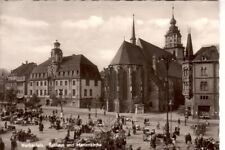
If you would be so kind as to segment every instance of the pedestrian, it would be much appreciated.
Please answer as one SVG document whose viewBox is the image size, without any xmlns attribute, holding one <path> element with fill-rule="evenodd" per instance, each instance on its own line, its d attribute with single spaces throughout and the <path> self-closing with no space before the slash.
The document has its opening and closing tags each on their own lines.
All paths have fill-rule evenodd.
<svg viewBox="0 0 225 150">
<path fill-rule="evenodd" d="M 178 118 L 178 125 L 180 125 L 180 122 L 181 124 L 180 118 Z"/>
<path fill-rule="evenodd" d="M 44 127 L 43 123 L 39 123 L 39 131 L 42 132 L 43 132 Z"/>
<path fill-rule="evenodd" d="M 154 149 L 156 148 L 156 137 L 155 133 L 152 132 L 150 143 L 151 148 Z"/>
<path fill-rule="evenodd" d="M 131 144 L 129 147 L 129 150 L 133 150 L 133 148 Z"/>
<path fill-rule="evenodd" d="M 16 150 L 17 148 L 17 143 L 16 138 L 13 134 L 10 139 L 11 141 L 11 150 Z"/>
<path fill-rule="evenodd" d="M 188 143 L 192 143 L 192 138 L 190 134 L 191 133 L 189 133 L 185 135 L 185 143 L 188 144 Z"/>
<path fill-rule="evenodd" d="M 0 150 L 5 150 L 5 145 L 1 137 L 0 138 Z"/>
<path fill-rule="evenodd" d="M 37 146 L 34 146 L 32 150 L 38 150 Z"/>
<path fill-rule="evenodd" d="M 77 137 L 77 130 L 75 128 L 74 133 L 74 141 Z"/>
<path fill-rule="evenodd" d="M 7 126 L 7 121 L 5 121 L 5 129 L 7 129 L 8 125 Z"/>
</svg>

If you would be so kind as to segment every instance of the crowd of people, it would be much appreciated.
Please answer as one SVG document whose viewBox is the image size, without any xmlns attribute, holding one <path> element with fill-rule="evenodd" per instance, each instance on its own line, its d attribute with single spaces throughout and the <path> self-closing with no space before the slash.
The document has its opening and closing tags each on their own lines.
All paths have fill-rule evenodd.
<svg viewBox="0 0 225 150">
<path fill-rule="evenodd" d="M 38 128 L 40 132 L 44 132 L 44 125 L 43 121 L 49 122 L 50 125 L 49 128 L 57 130 L 66 129 L 67 131 L 64 139 L 63 140 L 65 147 L 67 147 L 68 143 L 72 141 L 80 143 L 90 142 L 81 137 L 82 134 L 87 133 L 91 133 L 95 134 L 95 130 L 97 126 L 99 128 L 104 127 L 102 119 L 98 119 L 95 123 L 93 120 L 90 113 L 88 115 L 88 121 L 84 122 L 78 114 L 77 117 L 72 117 L 72 113 L 69 117 L 65 117 L 60 113 L 54 109 L 50 115 L 45 115 L 39 110 L 21 110 L 17 109 L 9 113 L 5 111 L 1 116 L 3 117 L 7 115 L 13 115 L 19 118 L 23 118 L 26 122 L 28 124 L 34 120 L 37 121 Z M 124 116 L 120 116 L 118 113 L 117 118 L 114 122 L 112 127 L 106 131 L 101 130 L 100 134 L 96 134 L 96 138 L 91 142 L 97 142 L 102 144 L 102 148 L 105 149 L 115 150 L 119 149 L 123 150 L 127 148 L 130 150 L 133 150 L 133 146 L 132 144 L 128 146 L 126 141 L 127 137 L 130 137 L 134 135 L 139 134 L 140 127 L 137 122 Z M 151 126 L 151 132 L 149 135 L 149 145 L 152 150 L 156 149 L 163 145 L 165 146 L 164 150 L 175 150 L 180 148 L 177 143 L 177 137 L 182 135 L 180 130 L 181 126 L 181 122 L 178 118 L 177 124 L 174 128 L 174 131 L 170 133 L 168 138 L 167 131 L 167 125 L 163 126 L 160 125 L 159 121 L 154 128 L 151 119 L 145 118 L 143 123 L 145 127 L 147 126 Z M 218 150 L 218 143 L 212 138 L 204 138 L 202 134 L 198 136 L 193 140 L 191 133 L 187 133 L 184 137 L 184 142 L 187 147 L 186 149 L 192 150 L 194 145 L 195 150 Z M 30 141 L 39 139 L 32 133 L 29 127 L 27 131 L 23 130 L 15 130 L 10 138 L 11 142 L 11 146 L 12 150 L 16 149 L 17 145 L 17 140 L 23 142 L 29 139 Z M 4 150 L 5 145 L 2 139 L 0 137 L 0 149 Z M 10 121 L 5 121 L 5 128 L 8 128 L 9 124 L 13 124 L 12 120 L 8 120 Z M 74 132 L 72 137 L 71 132 Z M 102 126 L 98 126 L 99 123 Z M 139 150 L 142 148 L 138 147 Z"/>
</svg>

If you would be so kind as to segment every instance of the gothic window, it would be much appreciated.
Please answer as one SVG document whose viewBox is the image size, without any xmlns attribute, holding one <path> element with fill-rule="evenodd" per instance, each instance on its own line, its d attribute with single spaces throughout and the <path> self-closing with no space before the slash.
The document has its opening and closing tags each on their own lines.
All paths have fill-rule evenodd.
<svg viewBox="0 0 225 150">
<path fill-rule="evenodd" d="M 201 81 L 200 84 L 200 90 L 203 91 L 207 91 L 208 89 L 208 85 L 207 81 Z"/>
<path fill-rule="evenodd" d="M 73 85 L 77 84 L 76 83 L 75 79 L 74 81 L 73 79 Z"/>
<path fill-rule="evenodd" d="M 95 80 L 95 86 L 98 86 L 98 80 Z"/>
<path fill-rule="evenodd" d="M 67 86 L 67 81 L 65 81 L 65 86 Z"/>
<path fill-rule="evenodd" d="M 42 97 L 42 90 L 40 90 L 40 94 Z"/>
<path fill-rule="evenodd" d="M 86 86 L 89 86 L 90 82 L 90 80 L 88 79 L 86 79 Z"/>
<path fill-rule="evenodd" d="M 65 72 L 63 72 L 63 76 L 65 76 Z"/>
<path fill-rule="evenodd" d="M 47 95 L 47 90 L 44 90 L 44 95 Z"/>
<path fill-rule="evenodd" d="M 74 75 L 74 71 L 72 71 L 72 75 Z"/>
<path fill-rule="evenodd" d="M 32 95 L 32 90 L 30 90 L 30 95 Z"/>
<path fill-rule="evenodd" d="M 84 89 L 84 96 L 87 96 L 87 89 Z"/>
<path fill-rule="evenodd" d="M 92 96 L 92 89 L 90 89 L 90 96 Z"/>
<path fill-rule="evenodd" d="M 45 80 L 44 83 L 45 87 L 47 85 Z"/>
<path fill-rule="evenodd" d="M 73 96 L 77 95 L 76 94 L 76 90 L 74 88 L 73 90 Z"/>
<path fill-rule="evenodd" d="M 31 87 L 33 82 L 31 80 L 30 85 Z"/>
<path fill-rule="evenodd" d="M 39 81 L 36 81 L 37 86 L 39 86 Z"/>
<path fill-rule="evenodd" d="M 40 81 L 40 86 L 42 86 L 42 81 Z"/>
<path fill-rule="evenodd" d="M 62 80 L 61 82 L 60 80 L 60 86 L 64 85 L 63 84 Z"/>
</svg>

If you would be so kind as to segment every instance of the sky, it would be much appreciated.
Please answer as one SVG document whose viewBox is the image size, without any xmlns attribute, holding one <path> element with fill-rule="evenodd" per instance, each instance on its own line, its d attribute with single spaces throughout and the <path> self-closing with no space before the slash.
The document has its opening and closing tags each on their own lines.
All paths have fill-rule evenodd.
<svg viewBox="0 0 225 150">
<path fill-rule="evenodd" d="M 132 15 L 135 14 L 136 37 L 139 37 L 151 43 L 163 48 L 165 44 L 165 35 L 170 26 L 169 22 L 172 15 L 172 5 L 174 5 L 174 15 L 182 35 L 182 42 L 185 47 L 188 29 L 191 28 L 193 47 L 195 52 L 203 46 L 215 44 L 219 45 L 219 3 L 211 1 L 183 1 L 167 2 L 159 1 L 155 2 L 139 1 L 128 2 L 124 1 L 117 2 L 103 1 L 98 2 L 50 1 L 34 2 L 30 1 L 14 2 L 8 2 L 0 1 L 0 68 L 4 68 L 11 70 L 19 66 L 26 61 L 39 64 L 49 58 L 53 43 L 57 40 L 61 43 L 61 47 L 64 56 L 75 54 L 82 54 L 98 66 L 100 71 L 109 65 L 124 39 L 128 42 L 131 36 L 132 22 Z"/>
</svg>

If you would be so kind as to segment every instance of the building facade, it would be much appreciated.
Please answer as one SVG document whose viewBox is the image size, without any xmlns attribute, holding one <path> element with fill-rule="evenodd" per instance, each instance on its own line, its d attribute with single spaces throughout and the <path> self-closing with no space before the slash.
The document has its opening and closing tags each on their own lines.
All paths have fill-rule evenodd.
<svg viewBox="0 0 225 150">
<path fill-rule="evenodd" d="M 124 41 L 123 42 L 113 59 L 108 67 L 104 69 L 104 94 L 108 111 L 121 112 L 135 112 L 139 106 L 143 108 L 144 112 L 153 111 L 165 111 L 168 106 L 170 100 L 174 105 L 173 107 L 177 107 L 181 104 L 183 100 L 182 91 L 181 84 L 182 86 L 181 77 L 182 77 L 181 70 L 181 65 L 176 61 L 170 61 L 168 70 L 166 67 L 165 61 L 158 61 L 161 57 L 166 57 L 171 60 L 175 57 L 175 56 L 166 50 L 158 47 L 141 39 L 136 40 L 135 33 L 134 20 L 130 42 Z M 168 82 L 166 81 L 168 76 Z M 168 102 L 167 99 L 167 94 L 168 96 Z"/>
<path fill-rule="evenodd" d="M 6 89 L 8 90 L 12 89 L 16 92 L 16 96 L 18 99 L 22 99 L 27 97 L 29 94 L 27 93 L 28 89 L 28 87 L 29 77 L 32 71 L 37 65 L 34 63 L 28 63 L 26 60 L 26 63 L 22 63 L 22 65 L 11 71 L 12 72 L 8 75 L 7 80 Z"/>
<path fill-rule="evenodd" d="M 7 81 L 7 77 L 9 73 L 8 71 L 4 69 L 0 69 L 0 101 L 3 101 L 5 99 L 6 85 Z"/>
<path fill-rule="evenodd" d="M 32 72 L 30 76 L 28 88 L 28 95 L 31 96 L 35 94 L 42 99 L 42 103 L 46 104 L 51 103 L 54 97 L 62 99 L 64 103 L 69 106 L 80 107 L 86 107 L 89 105 L 94 105 L 101 96 L 101 81 L 100 74 L 96 65 L 95 65 L 84 56 L 80 55 L 63 56 L 63 52 L 60 47 L 60 43 L 56 41 L 54 44 L 54 48 L 51 51 L 51 57 L 47 60 L 36 67 Z"/>
<path fill-rule="evenodd" d="M 182 66 L 183 74 L 182 76 L 183 80 L 183 94 L 185 98 L 185 106 L 188 111 L 192 114 L 194 118 L 206 116 L 213 118 L 218 118 L 219 114 L 219 55 L 218 48 L 215 46 L 202 47 L 194 56 L 193 51 L 191 38 L 191 34 L 189 32 L 188 37 L 186 52 L 185 59 Z"/>
</svg>

